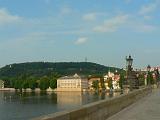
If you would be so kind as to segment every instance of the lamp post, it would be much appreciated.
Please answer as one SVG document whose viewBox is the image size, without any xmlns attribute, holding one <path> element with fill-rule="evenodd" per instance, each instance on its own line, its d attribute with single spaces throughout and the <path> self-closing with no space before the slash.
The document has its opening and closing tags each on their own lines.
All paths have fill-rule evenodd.
<svg viewBox="0 0 160 120">
<path fill-rule="evenodd" d="M 127 69 L 127 73 L 125 74 L 127 74 L 127 78 L 130 86 L 130 90 L 132 91 L 132 79 L 130 78 L 132 73 L 132 71 L 133 67 L 132 69 L 133 60 L 130 54 L 128 58 L 126 56 L 126 62 L 127 66 L 126 64 Z"/>
<path fill-rule="evenodd" d="M 132 70 L 133 59 L 132 59 L 130 55 L 129 55 L 128 59 L 126 56 L 127 67 L 127 71 L 130 73 L 128 73 L 129 75 Z"/>
<path fill-rule="evenodd" d="M 151 66 L 149 64 L 147 67 L 147 74 L 148 84 L 151 85 L 151 81 L 150 78 L 151 80 L 150 76 Z"/>
</svg>

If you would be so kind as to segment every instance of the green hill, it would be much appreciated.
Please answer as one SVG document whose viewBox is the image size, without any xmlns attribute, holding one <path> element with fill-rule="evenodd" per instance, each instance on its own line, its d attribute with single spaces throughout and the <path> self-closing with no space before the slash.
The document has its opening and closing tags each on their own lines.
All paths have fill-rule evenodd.
<svg viewBox="0 0 160 120">
<path fill-rule="evenodd" d="M 28 63 L 23 63 L 7 65 L 4 67 L 0 68 L 0 78 L 5 77 L 13 77 L 18 76 L 22 74 L 32 75 L 35 76 L 39 77 L 50 74 L 52 72 L 56 72 L 62 75 L 74 74 L 75 73 L 87 75 L 94 74 L 103 74 L 107 72 L 108 70 L 115 71 L 116 69 L 119 70 L 118 68 L 111 67 L 107 67 L 103 65 L 98 64 L 89 62 L 59 62 L 55 63 L 47 62 L 26 62 Z"/>
<path fill-rule="evenodd" d="M 0 69 L 0 79 L 2 79 L 6 81 L 13 80 L 17 79 L 19 76 L 28 77 L 33 77 L 37 79 L 38 79 L 44 76 L 48 76 L 53 73 L 57 73 L 61 76 L 68 75 L 72 75 L 76 73 L 84 75 L 102 75 L 108 72 L 108 70 L 112 71 L 119 70 L 121 70 L 120 69 L 112 67 L 107 67 L 103 65 L 98 64 L 89 62 L 58 62 L 54 63 L 50 62 L 28 62 L 26 63 L 22 63 L 7 65 L 1 68 Z"/>
</svg>

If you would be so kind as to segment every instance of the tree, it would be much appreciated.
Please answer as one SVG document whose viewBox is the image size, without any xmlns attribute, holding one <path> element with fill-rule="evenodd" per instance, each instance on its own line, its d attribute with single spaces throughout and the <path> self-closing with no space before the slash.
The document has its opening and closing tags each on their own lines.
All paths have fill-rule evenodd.
<svg viewBox="0 0 160 120">
<path fill-rule="evenodd" d="M 50 80 L 50 87 L 53 89 L 57 88 L 57 79 L 54 79 L 54 78 Z"/>
<path fill-rule="evenodd" d="M 109 88 L 112 89 L 113 89 L 113 87 L 112 78 L 109 78 L 108 85 Z"/>
<path fill-rule="evenodd" d="M 100 89 L 99 88 L 99 82 L 100 81 L 96 80 L 92 82 L 92 87 L 96 90 Z"/>
<path fill-rule="evenodd" d="M 57 79 L 61 76 L 56 72 L 52 72 L 49 77 L 50 81 L 50 87 L 53 89 L 57 88 Z"/>
<path fill-rule="evenodd" d="M 121 73 L 120 75 L 119 86 L 122 90 L 123 88 L 124 81 L 125 77 L 124 79 L 124 74 Z"/>
<path fill-rule="evenodd" d="M 14 88 L 17 89 L 18 89 L 22 90 L 22 86 L 23 82 L 22 80 L 16 80 L 14 84 Z"/>
<path fill-rule="evenodd" d="M 10 80 L 10 85 L 8 87 L 14 88 L 14 82 L 16 81 L 16 77 L 15 79 L 14 77 L 8 80 L 9 82 Z"/>
<path fill-rule="evenodd" d="M 19 88 L 18 81 L 17 79 L 14 83 L 14 88 L 17 89 Z"/>
<path fill-rule="evenodd" d="M 23 81 L 22 84 L 22 88 L 25 89 L 29 88 L 29 84 L 28 81 Z"/>
<path fill-rule="evenodd" d="M 105 85 L 104 80 L 101 76 L 100 82 L 101 84 L 101 88 L 104 89 L 105 89 Z"/>
<path fill-rule="evenodd" d="M 49 88 L 50 83 L 49 82 L 49 78 L 46 76 L 45 76 L 40 79 L 39 88 L 42 90 L 47 90 L 45 89 Z"/>
<path fill-rule="evenodd" d="M 56 72 L 52 72 L 50 75 L 51 78 L 59 79 L 57 78 L 62 77 Z"/>
<path fill-rule="evenodd" d="M 36 87 L 36 80 L 29 80 L 29 89 L 30 87 L 33 91 Z"/>
<path fill-rule="evenodd" d="M 154 84 L 154 82 L 153 77 L 151 72 L 148 72 L 147 79 L 147 84 Z"/>
<path fill-rule="evenodd" d="M 28 78 L 29 88 L 31 88 L 33 91 L 37 86 L 36 78 L 32 76 L 31 76 Z"/>
</svg>

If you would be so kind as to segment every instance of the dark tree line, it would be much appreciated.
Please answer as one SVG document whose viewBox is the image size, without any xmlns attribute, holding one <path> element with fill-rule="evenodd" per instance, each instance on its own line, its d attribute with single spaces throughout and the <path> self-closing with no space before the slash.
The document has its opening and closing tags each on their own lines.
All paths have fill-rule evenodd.
<svg viewBox="0 0 160 120">
<path fill-rule="evenodd" d="M 50 88 L 54 89 L 57 88 L 57 79 L 61 76 L 57 73 L 51 73 L 50 75 L 46 75 L 38 78 L 39 77 L 28 76 L 25 74 L 21 75 L 18 77 L 8 80 L 5 81 L 9 81 L 9 87 L 13 87 L 13 88 L 22 90 L 23 89 L 31 88 L 33 90 L 36 88 L 40 88 L 41 90 L 45 90 L 50 87 Z"/>
</svg>

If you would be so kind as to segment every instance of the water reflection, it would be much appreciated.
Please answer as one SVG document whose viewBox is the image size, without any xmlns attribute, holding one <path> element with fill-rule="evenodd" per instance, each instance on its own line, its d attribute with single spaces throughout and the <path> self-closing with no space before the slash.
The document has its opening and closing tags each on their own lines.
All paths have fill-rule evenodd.
<svg viewBox="0 0 160 120">
<path fill-rule="evenodd" d="M 75 108 L 76 107 L 89 103 L 104 99 L 108 99 L 115 96 L 120 95 L 120 93 L 113 93 L 115 92 L 109 93 L 103 92 L 99 93 L 91 92 L 56 92 L 58 93 L 50 92 L 8 92 L 0 91 L 0 120 L 22 120 L 29 119 L 35 117 L 60 111 L 67 109 Z"/>
<path fill-rule="evenodd" d="M 33 103 L 38 103 L 36 104 L 43 103 L 52 103 L 56 104 L 57 102 L 57 94 L 53 92 L 52 93 L 42 92 L 37 93 L 35 92 L 21 92 L 23 93 L 19 92 L 0 92 L 0 100 L 3 100 L 7 102 L 21 102 L 23 104 L 28 103 L 26 104 Z"/>
</svg>

